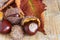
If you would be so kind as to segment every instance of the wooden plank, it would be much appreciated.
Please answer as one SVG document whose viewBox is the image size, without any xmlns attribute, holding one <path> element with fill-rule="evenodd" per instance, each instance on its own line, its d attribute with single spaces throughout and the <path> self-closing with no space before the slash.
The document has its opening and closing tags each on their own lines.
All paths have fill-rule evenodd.
<svg viewBox="0 0 60 40">
<path fill-rule="evenodd" d="M 60 0 L 57 0 L 59 11 L 60 9 Z"/>
<path fill-rule="evenodd" d="M 59 16 L 59 10 L 57 0 L 52 1 L 54 0 L 48 0 L 46 1 L 44 0 L 48 7 L 47 6 L 47 11 L 45 13 L 45 19 L 46 17 L 45 22 L 45 26 L 46 30 L 48 33 L 49 35 L 50 33 L 51 39 L 49 36 L 49 40 L 58 40 L 58 34 L 59 36 L 58 31 L 59 33 L 58 29 L 56 28 L 59 28 L 59 26 L 57 27 L 57 23 L 58 24 L 56 20 L 57 19 L 58 21 L 59 19 L 58 20 L 59 17 L 58 14 Z M 58 18 L 56 18 L 56 15 L 57 17 L 58 15 Z"/>
</svg>

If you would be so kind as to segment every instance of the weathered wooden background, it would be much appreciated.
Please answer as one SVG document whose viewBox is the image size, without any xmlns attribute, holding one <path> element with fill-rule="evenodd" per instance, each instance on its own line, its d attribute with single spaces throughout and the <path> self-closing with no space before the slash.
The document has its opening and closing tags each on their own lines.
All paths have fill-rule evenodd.
<svg viewBox="0 0 60 40">
<path fill-rule="evenodd" d="M 47 35 L 43 35 L 42 33 L 38 32 L 36 35 L 32 36 L 26 36 L 22 39 L 27 40 L 60 40 L 60 0 L 44 0 L 44 2 L 47 6 L 46 10 L 47 9 L 44 13 L 45 15 L 45 28 Z M 0 34 L 0 40 L 9 40 L 9 37 L 5 35 Z"/>
</svg>

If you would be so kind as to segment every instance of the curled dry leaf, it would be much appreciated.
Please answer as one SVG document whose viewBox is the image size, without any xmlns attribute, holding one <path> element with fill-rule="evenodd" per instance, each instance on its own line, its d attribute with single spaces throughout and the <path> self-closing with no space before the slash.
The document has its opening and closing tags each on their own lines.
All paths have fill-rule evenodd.
<svg viewBox="0 0 60 40">
<path fill-rule="evenodd" d="M 26 15 L 31 15 L 32 14 L 36 16 L 37 14 L 39 15 L 46 9 L 43 9 L 47 6 L 41 1 L 43 0 L 25 0 L 27 1 L 23 0 L 22 0 L 21 4 L 21 8 L 25 14 Z"/>
<path fill-rule="evenodd" d="M 29 3 L 28 0 L 21 0 L 21 8 L 23 11 L 26 17 L 27 16 L 33 16 L 33 12 Z"/>
<path fill-rule="evenodd" d="M 22 0 L 21 4 L 21 8 L 23 11 L 26 17 L 27 16 L 35 16 L 39 18 L 41 22 L 41 25 L 38 30 L 44 33 L 45 35 L 44 24 L 44 17 L 43 19 L 44 15 L 43 13 L 45 10 L 46 5 L 44 4 L 42 0 L 25 0 L 27 1 L 23 0 Z"/>
</svg>

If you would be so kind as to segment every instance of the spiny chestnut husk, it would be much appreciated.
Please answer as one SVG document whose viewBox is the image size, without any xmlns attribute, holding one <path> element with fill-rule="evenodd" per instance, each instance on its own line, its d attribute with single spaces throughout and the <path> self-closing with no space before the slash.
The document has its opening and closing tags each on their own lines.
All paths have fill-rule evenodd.
<svg viewBox="0 0 60 40">
<path fill-rule="evenodd" d="M 13 24 L 18 24 L 20 22 L 21 18 L 25 17 L 24 16 L 19 10 L 18 8 L 9 8 L 11 9 L 7 9 L 6 13 L 5 11 L 5 16 L 7 20 L 11 22 Z"/>
<path fill-rule="evenodd" d="M 13 40 L 22 40 L 24 35 L 23 32 L 22 28 L 20 27 L 22 26 L 16 25 L 12 26 L 12 27 L 10 35 L 11 36 Z"/>
<path fill-rule="evenodd" d="M 24 18 L 23 17 L 21 24 L 22 26 L 23 24 L 23 28 L 26 33 L 30 35 L 32 35 L 36 34 L 37 30 L 40 26 L 40 20 L 38 18 L 31 16 L 32 17 L 28 16 Z"/>
</svg>

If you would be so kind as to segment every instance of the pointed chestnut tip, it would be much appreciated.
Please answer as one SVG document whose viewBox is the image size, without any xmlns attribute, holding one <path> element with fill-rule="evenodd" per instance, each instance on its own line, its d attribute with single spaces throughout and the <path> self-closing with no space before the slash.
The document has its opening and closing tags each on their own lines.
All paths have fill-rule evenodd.
<svg viewBox="0 0 60 40">
<path fill-rule="evenodd" d="M 38 28 L 38 31 L 44 33 L 42 34 L 47 35 L 44 29 L 42 28 Z"/>
</svg>

